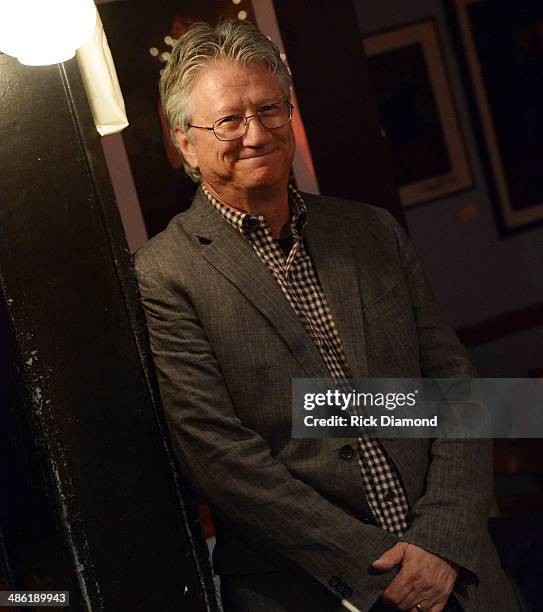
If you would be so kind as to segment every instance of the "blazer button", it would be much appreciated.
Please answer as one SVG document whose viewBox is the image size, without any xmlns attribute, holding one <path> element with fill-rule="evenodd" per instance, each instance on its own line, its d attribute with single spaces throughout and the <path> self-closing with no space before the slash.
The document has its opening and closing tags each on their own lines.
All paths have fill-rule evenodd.
<svg viewBox="0 0 543 612">
<path fill-rule="evenodd" d="M 342 581 L 341 580 L 340 578 L 336 576 L 332 576 L 329 580 L 329 585 L 334 588 L 337 588 L 338 584 Z"/>
<path fill-rule="evenodd" d="M 349 598 L 353 595 L 353 589 L 347 585 L 343 588 L 342 592 L 343 596 L 348 599 Z"/>
<path fill-rule="evenodd" d="M 347 461 L 350 461 L 353 457 L 355 453 L 354 449 L 349 445 L 344 445 L 340 450 L 339 454 L 341 458 Z"/>
</svg>

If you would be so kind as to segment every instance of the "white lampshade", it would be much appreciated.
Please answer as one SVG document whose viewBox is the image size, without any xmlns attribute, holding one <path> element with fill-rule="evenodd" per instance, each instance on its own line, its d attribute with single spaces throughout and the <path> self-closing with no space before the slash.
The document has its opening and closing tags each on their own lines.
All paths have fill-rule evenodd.
<svg viewBox="0 0 543 612">
<path fill-rule="evenodd" d="M 96 9 L 93 0 L 3 0 L 0 4 L 0 51 L 17 58 L 22 64 L 33 65 L 43 65 L 59 63 L 72 58 L 77 50 L 92 36 L 96 22 Z"/>
</svg>

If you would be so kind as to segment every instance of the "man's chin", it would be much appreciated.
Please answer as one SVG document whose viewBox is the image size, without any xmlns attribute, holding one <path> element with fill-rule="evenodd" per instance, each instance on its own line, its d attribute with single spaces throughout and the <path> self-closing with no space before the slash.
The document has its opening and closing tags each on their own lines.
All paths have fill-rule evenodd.
<svg viewBox="0 0 543 612">
<path fill-rule="evenodd" d="M 248 173 L 244 178 L 244 184 L 248 190 L 268 189 L 277 186 L 286 185 L 288 180 L 288 176 L 281 175 L 276 172 L 263 168 L 258 171 Z"/>
</svg>

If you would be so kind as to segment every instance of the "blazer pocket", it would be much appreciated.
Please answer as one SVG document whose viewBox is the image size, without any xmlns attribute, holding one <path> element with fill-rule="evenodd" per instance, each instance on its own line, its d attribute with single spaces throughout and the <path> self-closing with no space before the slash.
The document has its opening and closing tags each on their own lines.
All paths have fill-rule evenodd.
<svg viewBox="0 0 543 612">
<path fill-rule="evenodd" d="M 409 297 L 407 289 L 400 280 L 396 285 L 386 291 L 376 299 L 364 307 L 364 318 L 369 327 L 378 321 L 391 315 L 399 309 L 402 310 L 409 304 Z"/>
</svg>

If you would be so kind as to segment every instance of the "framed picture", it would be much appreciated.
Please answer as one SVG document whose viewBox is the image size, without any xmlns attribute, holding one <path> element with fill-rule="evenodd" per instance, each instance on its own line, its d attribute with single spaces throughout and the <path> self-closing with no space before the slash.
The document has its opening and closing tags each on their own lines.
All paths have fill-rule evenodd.
<svg viewBox="0 0 543 612">
<path fill-rule="evenodd" d="M 507 234 L 543 220 L 543 3 L 539 0 L 453 0 L 468 80 L 468 92 L 471 96 L 490 185 L 498 211 L 502 233 Z"/>
<path fill-rule="evenodd" d="M 472 187 L 473 181 L 442 54 L 434 21 L 427 20 L 392 30 L 376 33 L 364 38 L 363 43 L 378 104 L 383 132 L 387 139 L 401 199 L 403 206 L 408 207 L 433 200 Z"/>
</svg>

